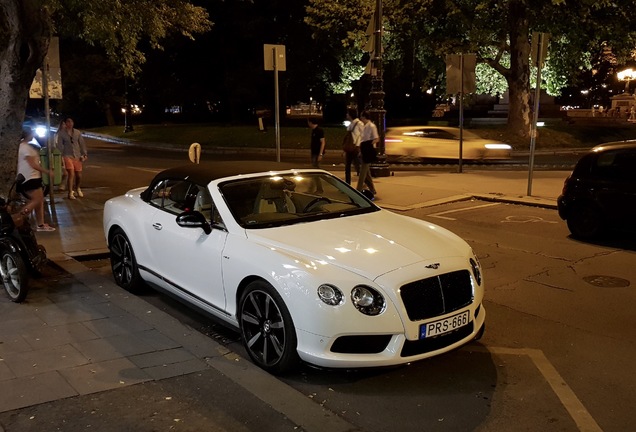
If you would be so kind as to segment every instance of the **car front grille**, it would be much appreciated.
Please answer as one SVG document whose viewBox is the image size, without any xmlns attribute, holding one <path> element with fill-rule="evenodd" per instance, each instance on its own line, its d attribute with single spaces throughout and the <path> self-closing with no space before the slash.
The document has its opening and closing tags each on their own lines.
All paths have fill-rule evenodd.
<svg viewBox="0 0 636 432">
<path fill-rule="evenodd" d="M 418 321 L 450 313 L 471 304 L 474 297 L 470 274 L 469 270 L 460 270 L 409 283 L 401 287 L 401 297 L 410 320 Z"/>
</svg>

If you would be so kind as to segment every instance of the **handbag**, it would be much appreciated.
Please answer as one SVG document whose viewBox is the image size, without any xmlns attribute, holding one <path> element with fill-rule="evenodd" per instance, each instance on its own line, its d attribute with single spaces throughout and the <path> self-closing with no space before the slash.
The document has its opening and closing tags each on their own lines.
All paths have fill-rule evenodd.
<svg viewBox="0 0 636 432">
<path fill-rule="evenodd" d="M 358 150 L 353 138 L 353 135 L 351 131 L 347 131 L 343 139 L 342 145 L 342 149 L 343 151 L 348 153 L 355 152 Z"/>
</svg>

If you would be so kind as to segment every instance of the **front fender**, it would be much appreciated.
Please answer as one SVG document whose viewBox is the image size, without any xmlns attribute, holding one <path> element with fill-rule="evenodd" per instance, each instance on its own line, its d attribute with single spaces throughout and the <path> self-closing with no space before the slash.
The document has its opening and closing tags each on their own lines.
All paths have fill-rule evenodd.
<svg viewBox="0 0 636 432">
<path fill-rule="evenodd" d="M 376 328 L 385 333 L 404 333 L 404 327 L 391 295 L 389 295 L 376 283 L 350 271 L 324 261 L 265 246 L 256 246 L 244 239 L 235 238 L 226 244 L 223 273 L 225 286 L 230 291 L 237 289 L 235 298 L 228 297 L 228 313 L 236 317 L 240 292 L 243 281 L 259 277 L 274 287 L 285 302 L 297 329 L 329 338 L 342 334 L 368 333 L 369 328 Z M 352 305 L 350 298 L 351 290 L 358 284 L 366 284 L 382 293 L 386 302 L 386 310 L 378 316 L 365 316 Z M 343 293 L 344 299 L 342 305 L 330 306 L 321 301 L 316 293 L 320 284 L 330 284 L 339 288 Z"/>
</svg>

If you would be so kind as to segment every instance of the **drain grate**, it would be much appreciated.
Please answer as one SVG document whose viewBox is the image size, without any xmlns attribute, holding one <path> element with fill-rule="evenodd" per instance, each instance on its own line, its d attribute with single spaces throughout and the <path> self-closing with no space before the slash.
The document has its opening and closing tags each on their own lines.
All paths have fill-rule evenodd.
<svg viewBox="0 0 636 432">
<path fill-rule="evenodd" d="M 592 285 L 597 287 L 610 288 L 615 288 L 626 287 L 630 286 L 630 281 L 628 280 L 616 277 L 603 275 L 591 275 L 583 278 L 584 281 Z"/>
</svg>

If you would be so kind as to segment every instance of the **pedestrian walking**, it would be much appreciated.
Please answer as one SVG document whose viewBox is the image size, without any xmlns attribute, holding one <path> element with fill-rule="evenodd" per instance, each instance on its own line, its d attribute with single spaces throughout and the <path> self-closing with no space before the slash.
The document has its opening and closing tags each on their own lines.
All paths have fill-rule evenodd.
<svg viewBox="0 0 636 432">
<path fill-rule="evenodd" d="M 360 147 L 361 158 L 362 160 L 359 177 L 358 179 L 357 190 L 363 191 L 365 183 L 374 196 L 376 195 L 376 191 L 370 171 L 370 164 L 376 161 L 377 157 L 377 152 L 375 146 L 379 139 L 379 137 L 376 125 L 371 121 L 369 113 L 365 110 L 360 115 L 360 119 L 364 125 L 362 132 Z"/>
<path fill-rule="evenodd" d="M 350 122 L 347 128 L 347 133 L 343 142 L 343 154 L 345 158 L 345 181 L 349 184 L 351 184 L 351 170 L 352 164 L 355 168 L 357 176 L 360 172 L 360 147 L 362 132 L 364 125 L 357 115 L 357 110 L 353 108 L 348 108 L 346 115 L 346 119 Z"/>
<path fill-rule="evenodd" d="M 24 181 L 16 186 L 16 190 L 27 198 L 28 202 L 22 210 L 22 214 L 26 216 L 34 211 L 36 216 L 37 231 L 55 231 L 55 228 L 49 225 L 44 222 L 44 191 L 42 179 L 42 173 L 47 173 L 52 179 L 54 174 L 54 169 L 45 170 L 40 163 L 40 154 L 38 149 L 30 143 L 34 136 L 31 128 L 25 128 L 22 133 L 19 147 L 17 169 L 17 174 L 24 176 Z"/>
<path fill-rule="evenodd" d="M 54 148 L 60 148 L 58 144 L 60 132 L 66 129 L 64 120 L 61 120 L 57 130 L 54 136 L 53 143 Z M 68 175 L 65 168 L 62 162 L 62 181 L 58 187 L 59 191 L 66 191 L 66 184 L 68 180 Z"/>
<path fill-rule="evenodd" d="M 320 162 L 325 151 L 326 143 L 324 131 L 320 126 L 319 128 L 317 119 L 313 118 L 308 118 L 307 123 L 311 130 L 311 140 L 310 144 L 311 154 L 311 163 L 312 167 L 319 168 Z"/>
<path fill-rule="evenodd" d="M 68 176 L 67 180 L 68 198 L 74 200 L 78 197 L 84 196 L 80 186 L 81 184 L 83 169 L 83 163 L 88 158 L 86 146 L 81 131 L 74 128 L 74 120 L 67 116 L 64 120 L 65 127 L 59 132 L 57 145 L 61 152 L 64 166 Z"/>
<path fill-rule="evenodd" d="M 310 143 L 311 159 L 311 165 L 315 168 L 320 168 L 320 162 L 324 154 L 326 145 L 324 130 L 318 126 L 318 121 L 314 118 L 308 118 L 307 123 L 311 130 L 311 139 Z M 315 193 L 322 194 L 323 190 L 322 184 L 319 178 L 315 178 Z"/>
</svg>

